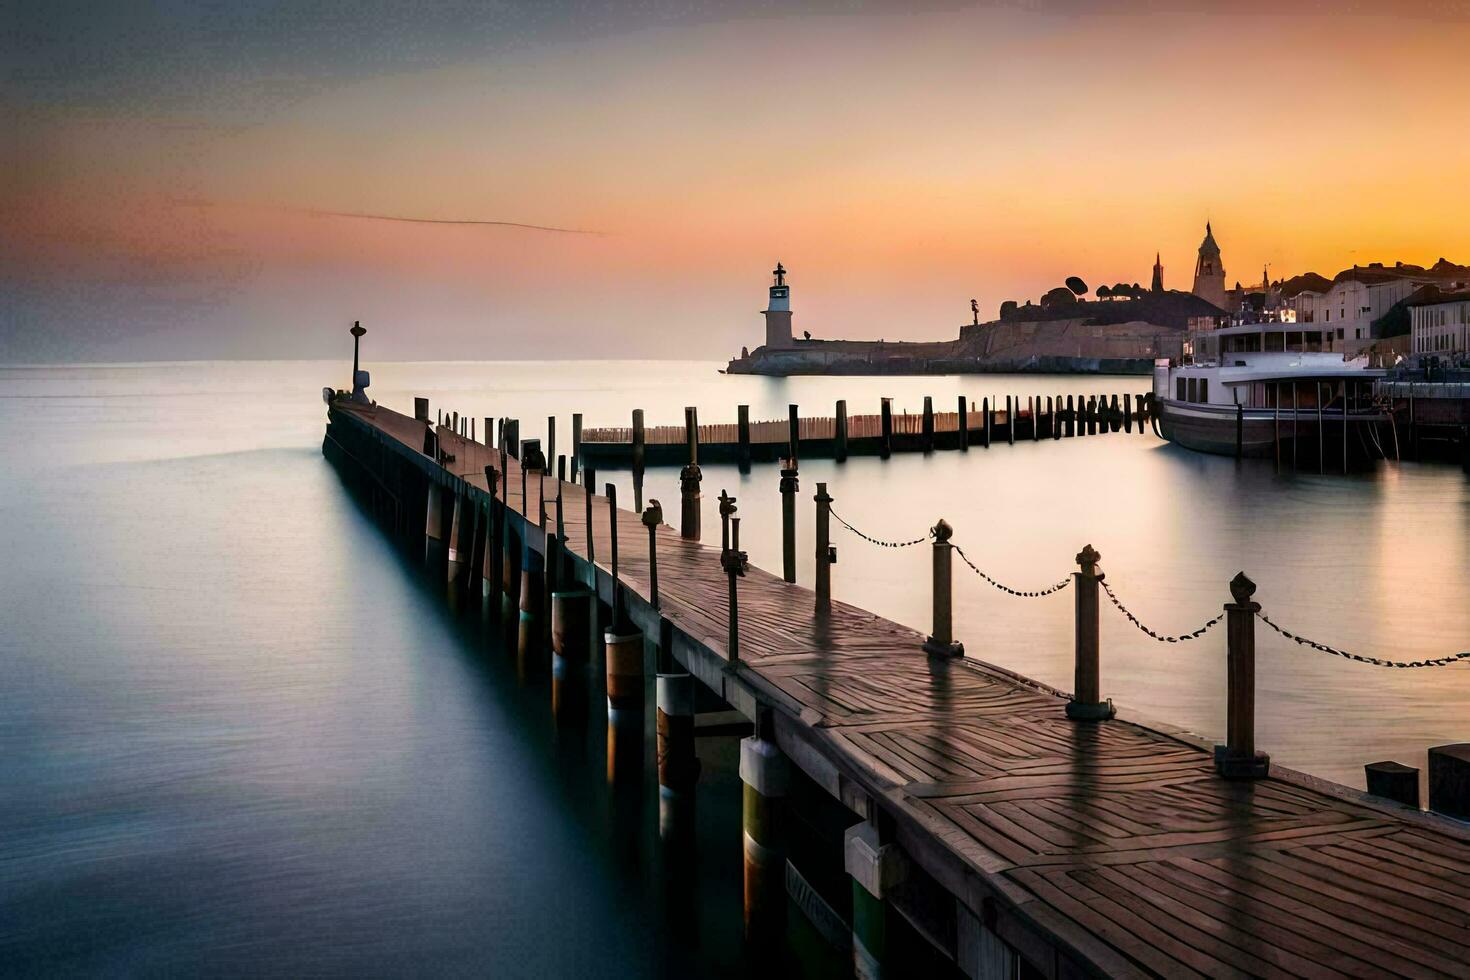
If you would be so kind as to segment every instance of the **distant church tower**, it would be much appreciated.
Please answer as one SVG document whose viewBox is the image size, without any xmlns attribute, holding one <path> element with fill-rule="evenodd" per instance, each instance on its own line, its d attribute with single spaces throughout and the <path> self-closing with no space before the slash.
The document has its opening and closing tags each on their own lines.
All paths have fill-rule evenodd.
<svg viewBox="0 0 1470 980">
<path fill-rule="evenodd" d="M 1220 249 L 1214 239 L 1211 226 L 1207 221 L 1207 233 L 1199 249 L 1193 292 L 1197 296 L 1211 303 L 1222 310 L 1226 309 L 1225 276 Z"/>
<path fill-rule="evenodd" d="M 769 290 L 768 308 L 764 312 L 766 327 L 765 347 L 776 349 L 790 348 L 794 346 L 792 335 L 792 313 L 790 307 L 789 287 L 784 282 L 786 271 L 779 261 L 773 273 L 775 281 Z"/>
<path fill-rule="evenodd" d="M 1153 275 L 1151 287 L 1151 292 L 1156 293 L 1164 293 L 1163 276 L 1163 269 L 1160 254 L 1156 252 L 1156 260 L 1153 270 Z"/>
</svg>

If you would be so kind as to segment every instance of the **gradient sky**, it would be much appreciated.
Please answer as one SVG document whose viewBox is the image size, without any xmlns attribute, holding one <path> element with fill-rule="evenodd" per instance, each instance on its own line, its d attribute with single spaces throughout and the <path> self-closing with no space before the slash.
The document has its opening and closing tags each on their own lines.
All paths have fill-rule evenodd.
<svg viewBox="0 0 1470 980">
<path fill-rule="evenodd" d="M 1187 288 L 1205 219 L 1213 220 L 1231 282 L 1315 270 L 1329 275 L 1356 261 L 1470 261 L 1469 4 L 1236 3 L 1227 14 L 1204 2 L 917 4 L 639 2 L 632 13 L 598 0 L 534 4 L 323 2 L 306 12 L 263 0 L 92 4 L 21 0 L 3 15 L 0 168 L 0 361 L 338 356 L 352 318 L 370 327 L 369 350 L 379 358 L 578 356 L 722 357 L 759 342 L 768 272 L 779 258 L 791 271 L 796 326 L 815 335 L 923 339 L 952 336 L 975 296 L 987 313 L 1079 274 L 1090 283 L 1148 280 L 1155 250 L 1162 251 L 1168 285 Z"/>
</svg>

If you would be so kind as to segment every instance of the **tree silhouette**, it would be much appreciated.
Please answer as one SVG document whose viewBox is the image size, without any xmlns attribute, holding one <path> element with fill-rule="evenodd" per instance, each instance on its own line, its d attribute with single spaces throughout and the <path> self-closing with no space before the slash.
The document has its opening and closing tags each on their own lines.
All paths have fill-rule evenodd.
<svg viewBox="0 0 1470 980">
<path fill-rule="evenodd" d="M 1072 276 L 1065 279 L 1065 284 L 1068 289 L 1077 296 L 1084 296 L 1088 290 L 1088 287 L 1084 280 L 1076 276 Z"/>
<path fill-rule="evenodd" d="M 1099 285 L 1096 290 L 1096 297 L 1100 300 L 1110 299 L 1112 296 L 1112 290 L 1106 285 Z"/>
</svg>

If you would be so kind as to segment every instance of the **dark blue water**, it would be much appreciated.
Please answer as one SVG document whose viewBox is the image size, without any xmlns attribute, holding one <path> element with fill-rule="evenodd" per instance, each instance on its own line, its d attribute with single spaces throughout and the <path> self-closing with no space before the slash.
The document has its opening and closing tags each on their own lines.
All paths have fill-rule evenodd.
<svg viewBox="0 0 1470 980">
<path fill-rule="evenodd" d="M 257 367 L 246 385 L 235 368 L 106 369 L 88 374 L 8 372 L 3 414 L 7 462 L 0 491 L 0 905 L 0 973 L 577 976 L 722 975 L 744 971 L 739 783 L 734 739 L 703 739 L 696 841 L 675 849 L 661 843 L 651 745 L 610 785 L 600 700 L 593 696 L 584 728 L 556 725 L 545 680 L 518 681 L 511 656 L 454 616 L 358 508 L 320 452 L 322 406 L 305 378 L 283 378 Z"/>
</svg>

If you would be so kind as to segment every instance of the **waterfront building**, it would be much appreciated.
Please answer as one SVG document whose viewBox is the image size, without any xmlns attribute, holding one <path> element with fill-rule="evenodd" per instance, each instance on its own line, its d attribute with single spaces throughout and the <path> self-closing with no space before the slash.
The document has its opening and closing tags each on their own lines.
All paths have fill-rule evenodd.
<svg viewBox="0 0 1470 980">
<path fill-rule="evenodd" d="M 1436 277 L 1417 266 L 1407 266 L 1400 262 L 1389 268 L 1382 263 L 1373 263 L 1365 267 L 1355 266 L 1338 274 L 1326 290 L 1307 289 L 1298 294 L 1293 301 L 1297 322 L 1318 325 L 1327 332 L 1336 348 L 1353 355 L 1373 343 L 1373 324 L 1423 285 L 1436 281 Z"/>
<path fill-rule="evenodd" d="M 1225 284 L 1225 272 L 1220 249 L 1213 236 L 1211 224 L 1207 222 L 1206 235 L 1199 249 L 1192 293 L 1222 310 L 1227 309 L 1227 302 Z"/>
<path fill-rule="evenodd" d="M 1455 355 L 1470 352 L 1470 289 L 1453 291 L 1423 290 L 1420 298 L 1409 303 L 1411 329 L 1411 352 L 1417 355 Z"/>
</svg>

